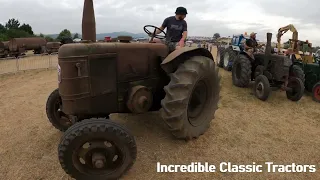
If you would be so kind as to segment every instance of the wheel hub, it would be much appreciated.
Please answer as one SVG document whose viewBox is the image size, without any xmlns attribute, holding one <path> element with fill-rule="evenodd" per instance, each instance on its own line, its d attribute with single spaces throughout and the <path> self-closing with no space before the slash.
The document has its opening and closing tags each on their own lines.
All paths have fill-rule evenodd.
<svg viewBox="0 0 320 180">
<path fill-rule="evenodd" d="M 115 169 L 120 165 L 122 160 L 122 156 L 121 151 L 118 150 L 116 146 L 111 143 L 107 141 L 99 140 L 95 140 L 97 141 L 93 141 L 87 142 L 81 146 L 78 150 L 76 154 L 77 161 L 77 167 L 91 171 L 97 173 L 97 171 L 105 171 L 107 172 Z"/>
<path fill-rule="evenodd" d="M 62 102 L 60 98 L 59 100 L 57 100 L 54 106 L 55 110 L 53 111 L 55 112 L 54 117 L 55 115 L 57 120 L 58 119 L 62 125 L 67 126 L 73 125 L 72 124 L 72 123 L 68 117 L 62 110 Z"/>
<path fill-rule="evenodd" d="M 264 90 L 264 86 L 262 82 L 259 82 L 256 87 L 256 93 L 259 95 L 257 96 L 262 96 Z"/>
<path fill-rule="evenodd" d="M 189 101 L 188 110 L 188 116 L 190 124 L 194 125 L 192 126 L 197 126 L 202 123 L 201 122 L 201 121 L 199 122 L 198 118 L 203 110 L 205 105 L 206 105 L 207 97 L 208 96 L 207 87 L 206 83 L 203 81 L 199 81 L 196 85 L 192 93 Z"/>
<path fill-rule="evenodd" d="M 106 162 L 106 157 L 101 153 L 94 153 L 92 156 L 92 163 L 95 167 L 100 169 L 104 167 Z"/>
</svg>

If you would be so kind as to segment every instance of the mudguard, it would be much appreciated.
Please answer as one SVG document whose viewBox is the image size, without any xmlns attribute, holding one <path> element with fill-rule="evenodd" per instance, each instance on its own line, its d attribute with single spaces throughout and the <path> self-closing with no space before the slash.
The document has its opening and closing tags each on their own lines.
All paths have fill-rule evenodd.
<svg viewBox="0 0 320 180">
<path fill-rule="evenodd" d="M 247 56 L 250 60 L 252 62 L 255 60 L 244 51 L 240 51 L 239 55 L 240 54 Z"/>
<path fill-rule="evenodd" d="M 209 58 L 213 60 L 214 62 L 214 59 L 211 53 L 211 52 L 204 48 L 192 47 L 182 47 L 184 48 L 180 48 L 172 52 L 162 61 L 161 66 L 163 70 L 167 73 L 171 73 L 175 71 L 179 64 L 183 63 L 185 61 L 191 57 L 196 56 L 204 56 Z"/>
</svg>

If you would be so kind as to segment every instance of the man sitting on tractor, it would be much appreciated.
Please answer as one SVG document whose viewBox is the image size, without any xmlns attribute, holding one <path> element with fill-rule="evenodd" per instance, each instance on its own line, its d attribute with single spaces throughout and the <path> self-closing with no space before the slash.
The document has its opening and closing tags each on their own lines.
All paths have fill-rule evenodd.
<svg viewBox="0 0 320 180">
<path fill-rule="evenodd" d="M 258 47 L 258 44 L 256 40 L 256 33 L 252 32 L 250 35 L 250 39 L 247 39 L 245 43 L 244 44 L 244 49 L 247 54 L 253 59 L 254 59 L 253 53 L 256 52 L 256 48 Z"/>
<path fill-rule="evenodd" d="M 164 21 L 160 29 L 163 30 L 167 28 L 165 44 L 169 47 L 169 51 L 174 51 L 177 47 L 184 47 L 187 36 L 187 24 L 185 20 L 184 20 L 187 14 L 187 9 L 183 7 L 177 7 L 175 14 L 177 15 L 173 16 L 167 17 Z M 161 31 L 157 29 L 156 34 L 162 33 L 161 32 Z"/>
</svg>

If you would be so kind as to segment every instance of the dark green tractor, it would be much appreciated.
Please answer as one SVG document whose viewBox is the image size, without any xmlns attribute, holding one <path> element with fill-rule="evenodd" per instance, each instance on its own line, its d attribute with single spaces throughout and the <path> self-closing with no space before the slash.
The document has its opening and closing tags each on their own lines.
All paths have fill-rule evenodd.
<svg viewBox="0 0 320 180">
<path fill-rule="evenodd" d="M 303 70 L 305 74 L 305 88 L 308 92 L 312 92 L 313 101 L 314 99 L 316 102 L 320 102 L 320 61 L 316 60 L 316 62 L 312 63 L 304 63 L 300 61 L 294 61 L 294 64 L 301 67 Z"/>
</svg>

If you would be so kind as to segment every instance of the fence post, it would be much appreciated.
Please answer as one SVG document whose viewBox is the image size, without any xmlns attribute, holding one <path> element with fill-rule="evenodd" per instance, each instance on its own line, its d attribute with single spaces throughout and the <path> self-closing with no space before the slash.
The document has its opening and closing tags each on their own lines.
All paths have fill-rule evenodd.
<svg viewBox="0 0 320 180">
<path fill-rule="evenodd" d="M 16 57 L 16 72 L 20 71 L 19 70 L 19 57 Z"/>
</svg>

